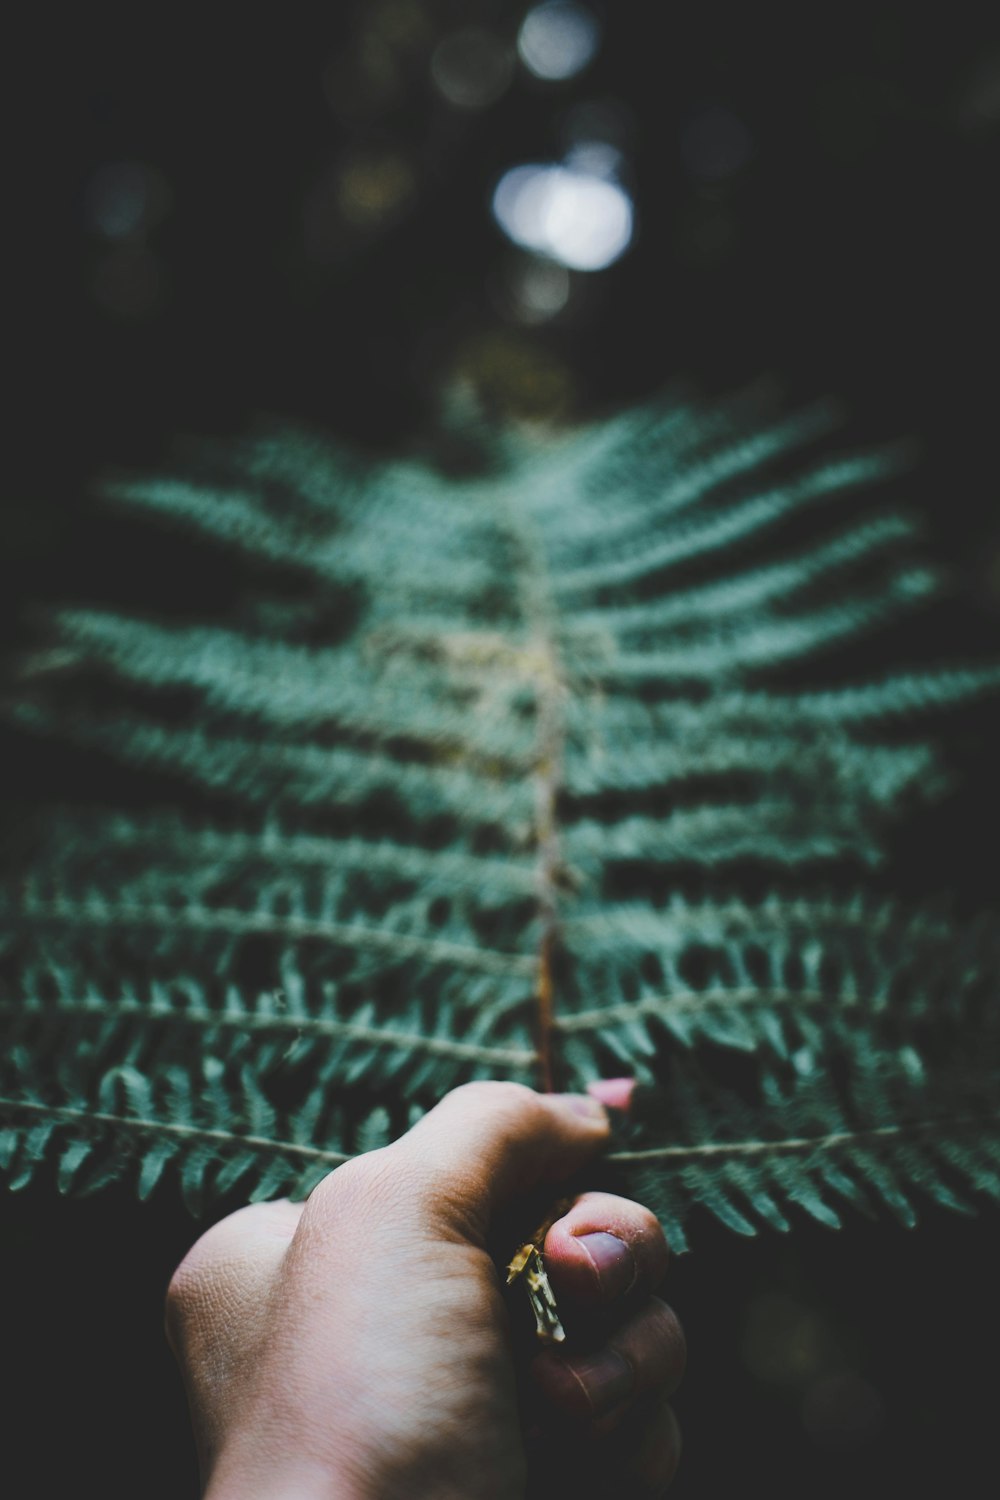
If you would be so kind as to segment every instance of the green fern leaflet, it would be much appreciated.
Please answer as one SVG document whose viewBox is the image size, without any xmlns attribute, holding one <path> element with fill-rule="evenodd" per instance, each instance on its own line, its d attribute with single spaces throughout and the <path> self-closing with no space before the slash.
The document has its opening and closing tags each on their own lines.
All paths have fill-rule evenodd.
<svg viewBox="0 0 1000 1500">
<path fill-rule="evenodd" d="M 899 498 L 904 454 L 830 452 L 831 411 L 767 418 L 753 396 L 713 408 L 662 402 L 567 438 L 490 438 L 487 459 L 456 477 L 425 463 L 372 464 L 315 437 L 283 431 L 191 457 L 172 477 L 110 483 L 106 497 L 134 532 L 147 528 L 197 564 L 224 557 L 238 581 L 218 606 L 186 609 L 183 569 L 172 611 L 66 606 L 39 616 L 3 713 L 24 745 L 73 747 L 71 788 L 20 828 L 2 895 L 0 1159 L 14 1188 L 51 1161 L 62 1190 L 85 1191 L 130 1174 L 144 1196 L 174 1169 L 191 1204 L 304 1191 L 335 1163 L 397 1135 L 448 1087 L 482 1076 L 567 1088 L 628 1071 L 646 1085 L 614 1161 L 626 1187 L 658 1208 L 676 1245 L 696 1204 L 741 1232 L 787 1226 L 798 1209 L 832 1225 L 844 1204 L 888 1210 L 910 1223 L 921 1195 L 958 1209 L 1000 1192 L 1000 1071 L 995 1014 L 1000 942 L 991 922 L 892 898 L 898 834 L 949 787 L 937 740 L 949 715 L 1000 690 L 1000 667 L 913 662 L 907 633 L 936 607 L 942 585 Z"/>
</svg>

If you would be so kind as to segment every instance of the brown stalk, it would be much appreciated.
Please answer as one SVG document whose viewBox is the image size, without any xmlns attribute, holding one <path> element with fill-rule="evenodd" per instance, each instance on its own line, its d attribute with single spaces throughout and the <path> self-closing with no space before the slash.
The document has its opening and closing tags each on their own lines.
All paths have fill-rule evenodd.
<svg viewBox="0 0 1000 1500">
<path fill-rule="evenodd" d="M 558 899 L 561 864 L 558 831 L 557 807 L 563 772 L 564 738 L 563 704 L 567 689 L 564 669 L 557 646 L 556 614 L 548 584 L 548 570 L 544 544 L 523 508 L 508 496 L 502 504 L 506 514 L 506 528 L 518 561 L 515 577 L 522 613 L 529 632 L 524 648 L 514 650 L 515 673 L 533 686 L 537 730 L 533 761 L 533 779 L 535 798 L 536 889 L 540 930 L 535 989 L 538 1075 L 540 1091 L 552 1093 L 557 1086 L 555 1048 L 555 961 L 558 937 Z"/>
<path fill-rule="evenodd" d="M 553 1044 L 554 1040 L 554 964 L 557 934 L 559 849 L 556 809 L 560 783 L 562 752 L 562 727 L 559 701 L 563 691 L 550 642 L 546 642 L 545 657 L 549 670 L 536 676 L 536 705 L 538 728 L 538 756 L 535 770 L 536 840 L 537 850 L 536 883 L 541 928 L 536 983 L 538 1065 L 541 1091 L 552 1092 L 555 1087 Z"/>
</svg>

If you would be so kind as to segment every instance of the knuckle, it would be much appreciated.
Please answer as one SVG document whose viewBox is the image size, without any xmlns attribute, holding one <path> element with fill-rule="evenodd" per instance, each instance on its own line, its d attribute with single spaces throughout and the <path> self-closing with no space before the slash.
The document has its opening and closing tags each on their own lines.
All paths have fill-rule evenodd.
<svg viewBox="0 0 1000 1500">
<path fill-rule="evenodd" d="M 529 1135 L 545 1127 L 551 1118 L 543 1097 L 525 1085 L 503 1080 L 478 1080 L 458 1086 L 441 1103 L 441 1122 L 447 1120 L 454 1131 L 468 1130 L 473 1136 L 485 1131 L 513 1139 Z"/>
<path fill-rule="evenodd" d="M 496 1080 L 477 1080 L 459 1086 L 447 1097 L 459 1100 L 465 1107 L 475 1111 L 506 1111 L 519 1113 L 538 1104 L 539 1096 L 527 1086 L 512 1081 Z"/>
<path fill-rule="evenodd" d="M 184 1329 L 204 1302 L 205 1273 L 203 1265 L 197 1253 L 200 1242 L 185 1255 L 171 1276 L 165 1292 L 164 1313 L 168 1342 L 176 1349 L 181 1341 Z"/>
<path fill-rule="evenodd" d="M 174 1315 L 183 1317 L 200 1301 L 206 1280 L 212 1245 L 212 1231 L 208 1230 L 185 1255 L 174 1271 L 169 1281 L 166 1292 L 167 1307 Z"/>
<path fill-rule="evenodd" d="M 220 1282 L 227 1280 L 227 1269 L 233 1265 L 233 1244 L 238 1228 L 246 1226 L 248 1219 L 260 1223 L 274 1214 L 276 1205 L 263 1203 L 246 1207 L 218 1221 L 202 1234 L 186 1253 L 175 1269 L 167 1285 L 165 1299 L 168 1327 L 177 1328 L 201 1315 L 207 1305 L 218 1297 Z"/>
<path fill-rule="evenodd" d="M 347 1161 L 323 1178 L 312 1191 L 305 1204 L 303 1218 L 308 1224 L 322 1220 L 330 1226 L 354 1225 L 356 1229 L 363 1225 L 371 1227 L 385 1216 L 398 1212 L 401 1198 L 413 1188 L 413 1164 L 392 1145 L 372 1151 Z"/>
<path fill-rule="evenodd" d="M 311 1191 L 306 1203 L 307 1211 L 319 1205 L 328 1205 L 340 1199 L 346 1199 L 356 1193 L 363 1193 L 371 1179 L 374 1159 L 382 1155 L 382 1151 L 374 1151 L 348 1160 L 322 1178 Z"/>
</svg>

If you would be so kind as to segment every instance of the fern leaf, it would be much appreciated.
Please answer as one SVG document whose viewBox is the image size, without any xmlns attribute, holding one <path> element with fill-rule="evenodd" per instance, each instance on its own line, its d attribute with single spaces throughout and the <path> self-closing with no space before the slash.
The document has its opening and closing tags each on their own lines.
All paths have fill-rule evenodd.
<svg viewBox="0 0 1000 1500">
<path fill-rule="evenodd" d="M 576 1089 L 612 1070 L 639 1077 L 636 1110 L 606 1168 L 613 1180 L 654 1204 L 679 1247 L 697 1209 L 742 1234 L 786 1229 L 804 1214 L 833 1228 L 848 1211 L 888 1213 L 909 1224 L 925 1200 L 965 1213 L 984 1195 L 1000 1200 L 1000 945 L 990 918 L 949 906 L 947 869 L 899 885 L 901 842 L 956 784 L 942 745 L 946 717 L 1000 693 L 1000 664 L 916 657 L 899 626 L 924 630 L 950 606 L 901 496 L 902 450 L 830 456 L 831 406 L 777 418 L 759 388 L 729 402 L 662 401 L 563 437 L 489 434 L 478 470 L 454 478 L 418 461 L 374 464 L 316 435 L 278 430 L 188 452 L 170 476 L 109 481 L 106 500 L 155 533 L 172 526 L 191 553 L 222 546 L 242 561 L 235 599 L 203 618 L 114 609 L 106 598 L 34 611 L 16 678 L 0 705 L 30 773 L 36 748 L 57 746 L 68 775 L 55 802 L 42 772 L 26 790 L 0 891 L 0 1163 L 12 1188 L 45 1171 L 62 1191 L 93 1191 L 124 1177 L 145 1198 L 173 1173 L 195 1212 L 215 1201 L 302 1191 L 351 1154 L 384 1146 L 452 1085 L 486 1076 Z"/>
</svg>

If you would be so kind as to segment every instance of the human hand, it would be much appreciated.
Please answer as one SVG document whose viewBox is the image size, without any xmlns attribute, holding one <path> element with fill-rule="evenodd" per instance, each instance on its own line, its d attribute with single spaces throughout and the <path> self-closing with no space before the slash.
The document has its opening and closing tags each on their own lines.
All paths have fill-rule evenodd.
<svg viewBox="0 0 1000 1500">
<path fill-rule="evenodd" d="M 498 1216 L 526 1194 L 572 1176 L 606 1144 L 609 1126 L 604 1108 L 591 1097 L 540 1095 L 513 1083 L 475 1083 L 456 1089 L 393 1145 L 354 1159 L 325 1177 L 303 1205 L 282 1201 L 245 1207 L 208 1229 L 176 1269 L 167 1294 L 167 1332 L 185 1379 L 208 1500 L 518 1500 L 555 1481 L 581 1499 L 599 1492 L 651 1497 L 664 1493 L 679 1457 L 679 1431 L 666 1399 L 683 1372 L 685 1341 L 675 1314 L 650 1293 L 666 1270 L 667 1248 L 658 1223 L 641 1205 L 602 1193 L 584 1193 L 546 1233 L 545 1263 L 570 1339 L 561 1348 L 516 1350 L 498 1273 L 487 1247 Z"/>
</svg>

